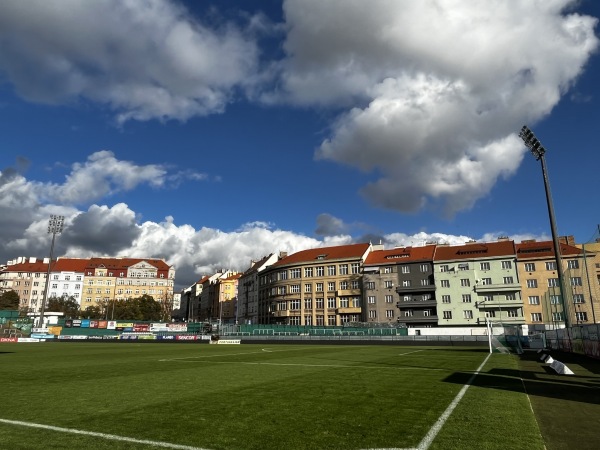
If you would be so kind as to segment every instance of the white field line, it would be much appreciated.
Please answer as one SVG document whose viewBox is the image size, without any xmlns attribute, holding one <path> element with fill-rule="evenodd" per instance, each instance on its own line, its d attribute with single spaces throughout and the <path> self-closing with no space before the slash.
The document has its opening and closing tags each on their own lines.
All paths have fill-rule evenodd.
<svg viewBox="0 0 600 450">
<path fill-rule="evenodd" d="M 420 352 L 425 350 L 415 350 L 417 351 L 413 351 L 405 353 L 399 354 L 399 356 L 404 356 L 410 354 L 411 354 L 415 353 Z"/>
<path fill-rule="evenodd" d="M 95 437 L 110 440 L 140 444 L 171 449 L 184 450 L 209 450 L 203 448 L 177 444 L 159 441 L 145 440 L 121 436 L 103 433 L 87 431 L 69 428 L 65 428 L 41 424 L 29 422 L 10 420 L 4 419 L 0 419 L 0 423 L 7 423 L 5 424 L 48 430 L 58 432 L 74 434 Z"/>
<path fill-rule="evenodd" d="M 265 348 L 260 351 L 247 352 L 233 353 L 220 354 L 210 355 L 199 355 L 187 357 L 162 359 L 158 360 L 160 362 L 177 361 L 190 362 L 194 362 L 192 360 L 203 358 L 210 358 L 226 356 L 235 356 L 255 354 L 259 354 L 265 352 L 275 352 L 294 351 L 289 349 L 275 350 L 270 350 Z M 295 349 L 298 350 L 305 350 L 303 349 Z"/>
<path fill-rule="evenodd" d="M 477 375 L 478 375 L 488 360 L 491 355 L 489 353 L 485 359 L 463 387 L 461 389 L 457 395 L 431 428 L 416 448 L 400 448 L 378 449 L 369 449 L 372 450 L 427 450 L 445 423 L 461 400 Z"/>
</svg>

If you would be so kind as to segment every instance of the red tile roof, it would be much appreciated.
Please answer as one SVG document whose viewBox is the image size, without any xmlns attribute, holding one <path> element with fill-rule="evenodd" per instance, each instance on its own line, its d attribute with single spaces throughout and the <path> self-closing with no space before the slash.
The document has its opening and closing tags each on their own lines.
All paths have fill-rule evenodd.
<svg viewBox="0 0 600 450">
<path fill-rule="evenodd" d="M 95 257 L 89 259 L 86 268 L 93 269 L 100 267 L 117 270 L 121 269 L 124 270 L 140 262 L 144 261 L 154 266 L 159 270 L 169 270 L 170 267 L 163 260 L 152 258 L 107 258 Z"/>
<path fill-rule="evenodd" d="M 427 246 L 415 247 L 405 247 L 386 250 L 378 250 L 370 252 L 365 261 L 365 266 L 371 265 L 394 264 L 400 264 L 408 262 L 421 261 L 433 261 L 433 256 L 437 245 L 425 245 Z"/>
<path fill-rule="evenodd" d="M 470 243 L 461 245 L 453 246 L 438 245 L 435 251 L 434 260 L 439 261 L 467 259 L 474 259 L 507 256 L 515 256 L 515 248 L 514 241 L 510 240 L 486 243 Z"/>
<path fill-rule="evenodd" d="M 44 263 L 42 259 L 37 259 L 36 262 L 29 262 L 28 258 L 27 261 L 22 263 L 7 265 L 3 271 L 12 273 L 13 272 L 25 272 L 29 273 L 40 272 L 47 272 L 48 268 L 48 264 Z"/>
<path fill-rule="evenodd" d="M 330 247 L 323 247 L 312 249 L 304 250 L 285 257 L 275 263 L 270 267 L 279 267 L 292 264 L 307 263 L 321 261 L 328 261 L 348 259 L 357 259 L 363 257 L 372 244 L 364 243 L 359 244 L 355 244 Z"/>
<path fill-rule="evenodd" d="M 89 261 L 88 259 L 72 258 L 59 258 L 52 267 L 52 272 L 63 272 L 61 271 L 70 272 L 79 272 L 83 273 Z"/>
<path fill-rule="evenodd" d="M 543 241 L 539 242 L 528 242 L 516 244 L 517 259 L 547 258 L 554 257 L 554 247 L 552 241 Z M 573 246 L 562 243 L 560 243 L 560 253 L 564 256 L 575 256 L 583 254 L 583 250 Z"/>
</svg>

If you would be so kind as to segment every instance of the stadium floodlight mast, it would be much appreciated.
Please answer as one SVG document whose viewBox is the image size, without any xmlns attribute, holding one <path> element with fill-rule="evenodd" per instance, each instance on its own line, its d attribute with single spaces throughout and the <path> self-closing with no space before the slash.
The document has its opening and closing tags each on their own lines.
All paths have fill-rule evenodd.
<svg viewBox="0 0 600 450">
<path fill-rule="evenodd" d="M 52 263 L 54 247 L 56 235 L 62 233 L 64 224 L 64 216 L 51 215 L 48 224 L 48 234 L 52 234 L 52 239 L 51 243 L 49 260 L 43 298 L 41 307 L 40 311 L 40 315 L 38 324 L 38 328 L 43 328 L 43 322 L 45 309 L 50 281 L 50 275 Z"/>
<path fill-rule="evenodd" d="M 527 126 L 523 126 L 519 134 L 526 146 L 541 164 L 543 178 L 547 204 L 553 242 L 555 260 L 558 276 L 558 283 L 559 293 L 563 309 L 565 326 L 568 330 L 569 324 L 569 316 L 564 295 L 565 291 L 564 286 L 564 273 L 561 261 L 561 257 L 559 240 L 557 232 L 553 203 L 551 195 L 546 165 L 545 156 L 546 149 L 542 145 L 531 130 Z"/>
</svg>

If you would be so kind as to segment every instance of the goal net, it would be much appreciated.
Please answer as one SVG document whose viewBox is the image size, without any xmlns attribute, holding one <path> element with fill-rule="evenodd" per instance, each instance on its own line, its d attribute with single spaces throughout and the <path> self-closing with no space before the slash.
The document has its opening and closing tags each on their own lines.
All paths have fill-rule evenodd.
<svg viewBox="0 0 600 450">
<path fill-rule="evenodd" d="M 522 354 L 523 350 L 520 333 L 520 327 L 516 325 L 509 325 L 491 322 L 488 325 L 488 329 L 490 340 L 490 351 L 505 353 L 513 353 Z"/>
</svg>

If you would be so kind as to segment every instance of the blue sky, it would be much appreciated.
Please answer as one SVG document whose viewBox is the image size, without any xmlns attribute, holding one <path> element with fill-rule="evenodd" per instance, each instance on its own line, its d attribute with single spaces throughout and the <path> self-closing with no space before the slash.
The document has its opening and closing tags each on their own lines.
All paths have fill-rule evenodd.
<svg viewBox="0 0 600 450">
<path fill-rule="evenodd" d="M 353 2 L 346 0 L 224 1 L 190 2 L 151 0 L 129 4 L 119 1 L 34 0 L 0 3 L 0 147 L 3 154 L 0 181 L 0 262 L 23 256 L 46 257 L 50 247 L 46 227 L 49 214 L 66 215 L 66 230 L 57 241 L 56 255 L 162 257 L 177 267 L 179 288 L 221 267 L 244 271 L 251 261 L 273 252 L 292 252 L 311 247 L 380 240 L 388 246 L 419 245 L 429 240 L 454 243 L 508 235 L 517 240 L 551 236 L 540 167 L 516 135 L 526 123 L 545 146 L 559 233 L 585 243 L 597 237 L 599 180 L 596 126 L 599 121 L 598 3 L 591 0 L 534 2 L 525 1 L 437 2 Z"/>
</svg>

